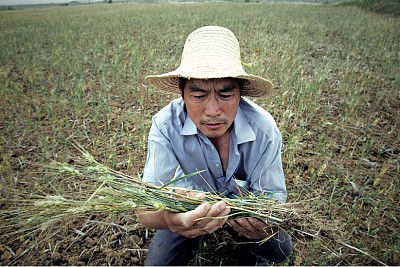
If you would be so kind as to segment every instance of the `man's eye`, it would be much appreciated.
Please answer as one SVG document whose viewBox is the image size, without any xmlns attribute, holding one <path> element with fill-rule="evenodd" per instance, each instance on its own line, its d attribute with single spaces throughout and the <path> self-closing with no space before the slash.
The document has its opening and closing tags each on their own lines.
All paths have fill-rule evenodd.
<svg viewBox="0 0 400 267">
<path fill-rule="evenodd" d="M 194 95 L 192 96 L 196 99 L 203 99 L 207 96 L 205 95 Z"/>
<path fill-rule="evenodd" d="M 234 95 L 232 94 L 221 94 L 219 95 L 220 99 L 225 100 L 229 99 Z"/>
</svg>

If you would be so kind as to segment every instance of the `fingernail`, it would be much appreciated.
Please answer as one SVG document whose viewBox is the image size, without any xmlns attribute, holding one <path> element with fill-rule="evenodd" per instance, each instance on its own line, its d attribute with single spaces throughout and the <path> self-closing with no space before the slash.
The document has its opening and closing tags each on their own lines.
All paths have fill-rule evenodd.
<svg viewBox="0 0 400 267">
<path fill-rule="evenodd" d="M 217 205 L 219 205 L 218 210 L 219 208 L 219 212 L 221 212 L 226 208 L 226 204 L 223 202 L 221 202 Z"/>
</svg>

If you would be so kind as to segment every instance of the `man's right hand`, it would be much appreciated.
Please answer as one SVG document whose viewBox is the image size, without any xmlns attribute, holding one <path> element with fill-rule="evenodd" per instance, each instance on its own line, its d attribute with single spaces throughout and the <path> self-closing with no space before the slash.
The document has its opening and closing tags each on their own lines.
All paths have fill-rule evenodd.
<svg viewBox="0 0 400 267">
<path fill-rule="evenodd" d="M 136 210 L 140 221 L 146 228 L 153 229 L 169 229 L 170 231 L 183 236 L 191 238 L 208 234 L 213 233 L 224 225 L 228 219 L 227 216 L 231 210 L 227 207 L 225 202 L 221 201 L 212 205 L 208 203 L 204 203 L 200 205 L 194 210 L 182 213 L 178 213 L 166 211 L 151 212 L 151 211 Z M 198 191 L 193 191 L 182 188 L 180 189 L 175 189 L 175 192 L 181 195 L 185 195 L 189 197 L 201 199 L 205 199 L 205 194 Z"/>
<path fill-rule="evenodd" d="M 228 208 L 224 202 L 221 201 L 211 205 L 208 203 L 204 203 L 199 206 L 194 210 L 183 213 L 165 212 L 164 217 L 165 222 L 169 230 L 177 234 L 190 238 L 209 234 L 214 232 L 220 228 L 224 225 L 228 218 L 226 217 L 230 212 L 230 208 Z"/>
</svg>

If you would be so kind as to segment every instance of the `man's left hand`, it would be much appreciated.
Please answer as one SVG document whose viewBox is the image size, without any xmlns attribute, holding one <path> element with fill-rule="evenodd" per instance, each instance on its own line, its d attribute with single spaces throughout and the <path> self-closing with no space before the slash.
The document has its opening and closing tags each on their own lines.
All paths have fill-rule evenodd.
<svg viewBox="0 0 400 267">
<path fill-rule="evenodd" d="M 239 235 L 248 239 L 255 240 L 261 240 L 272 235 L 273 233 L 272 227 L 262 221 L 255 218 L 237 218 L 239 219 L 229 220 L 228 222 L 232 227 Z"/>
</svg>

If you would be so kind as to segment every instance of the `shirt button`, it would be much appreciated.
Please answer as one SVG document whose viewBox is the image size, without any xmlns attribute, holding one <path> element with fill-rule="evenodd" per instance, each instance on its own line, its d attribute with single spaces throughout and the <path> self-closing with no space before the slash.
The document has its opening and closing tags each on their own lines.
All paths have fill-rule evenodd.
<svg viewBox="0 0 400 267">
<path fill-rule="evenodd" d="M 216 167 L 219 167 L 219 164 L 216 164 Z"/>
</svg>

